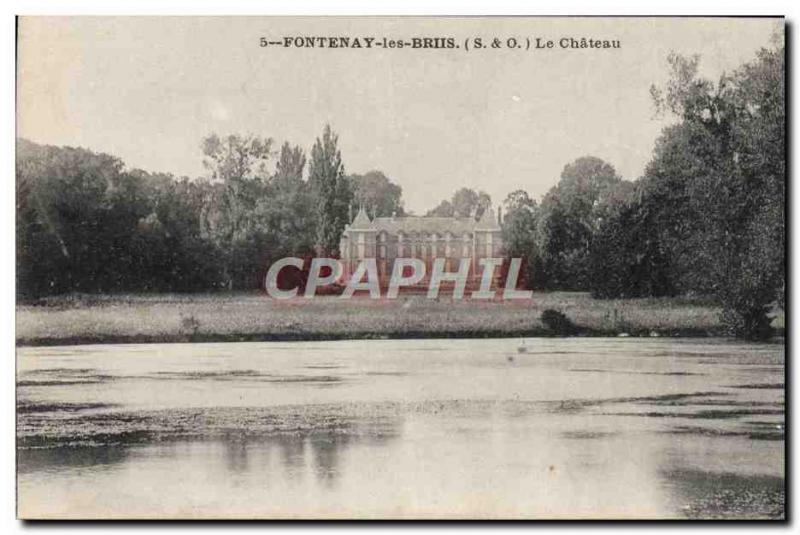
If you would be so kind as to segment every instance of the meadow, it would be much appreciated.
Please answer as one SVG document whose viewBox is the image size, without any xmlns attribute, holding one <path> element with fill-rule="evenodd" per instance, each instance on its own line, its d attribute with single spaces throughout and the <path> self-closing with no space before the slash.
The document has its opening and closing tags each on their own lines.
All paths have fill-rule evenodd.
<svg viewBox="0 0 800 535">
<path fill-rule="evenodd" d="M 71 295 L 43 299 L 34 304 L 17 305 L 16 335 L 17 345 L 51 345 L 89 343 L 303 340 L 324 340 L 370 338 L 480 337 L 549 336 L 564 334 L 541 322 L 542 312 L 549 309 L 563 313 L 576 328 L 573 334 L 589 336 L 720 336 L 725 334 L 717 306 L 701 299 L 665 298 L 598 300 L 582 292 L 534 293 L 533 299 L 520 301 L 430 300 L 421 295 L 402 296 L 395 300 L 359 298 L 344 300 L 334 296 L 276 301 L 260 293 L 96 295 Z M 779 315 L 774 323 L 781 331 L 783 318 Z"/>
</svg>

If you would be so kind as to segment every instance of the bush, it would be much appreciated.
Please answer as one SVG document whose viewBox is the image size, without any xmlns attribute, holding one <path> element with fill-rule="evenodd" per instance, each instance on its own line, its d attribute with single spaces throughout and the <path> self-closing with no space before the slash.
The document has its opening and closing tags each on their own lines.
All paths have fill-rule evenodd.
<svg viewBox="0 0 800 535">
<path fill-rule="evenodd" d="M 551 309 L 547 309 L 542 312 L 540 319 L 547 329 L 551 331 L 555 334 L 564 335 L 568 335 L 575 334 L 578 330 L 576 325 L 564 314 L 556 310 Z"/>
<path fill-rule="evenodd" d="M 759 306 L 743 309 L 725 308 L 720 316 L 723 322 L 728 328 L 731 333 L 735 336 L 750 340 L 765 340 L 770 338 L 773 333 L 773 329 L 771 325 L 771 320 L 768 315 L 769 307 Z"/>
<path fill-rule="evenodd" d="M 728 261 L 729 267 L 723 272 L 717 292 L 723 309 L 722 320 L 733 335 L 751 340 L 764 340 L 772 335 L 771 319 L 767 316 L 778 297 L 784 276 L 783 269 L 784 251 L 779 239 L 773 234 L 770 219 L 762 212 L 751 222 L 751 226 L 741 239 L 737 249 L 732 250 Z"/>
</svg>

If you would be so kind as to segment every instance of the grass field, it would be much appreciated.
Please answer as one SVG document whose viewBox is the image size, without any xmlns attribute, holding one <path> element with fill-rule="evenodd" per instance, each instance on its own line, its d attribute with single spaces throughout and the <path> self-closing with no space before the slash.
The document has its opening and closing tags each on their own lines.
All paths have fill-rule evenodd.
<svg viewBox="0 0 800 535">
<path fill-rule="evenodd" d="M 558 334 L 541 323 L 540 316 L 545 309 L 552 309 L 563 313 L 577 326 L 578 335 L 615 336 L 624 333 L 634 336 L 703 336 L 724 335 L 718 308 L 704 301 L 680 298 L 596 300 L 583 293 L 554 292 L 537 294 L 529 301 L 428 300 L 422 296 L 410 296 L 392 300 L 371 300 L 367 298 L 344 300 L 334 296 L 278 301 L 257 293 L 182 295 L 177 294 L 96 296 L 78 295 L 46 299 L 34 305 L 17 306 L 16 335 L 17 345 L 36 345 L 92 343 L 264 340 L 308 340 L 364 338 L 549 336 Z M 778 317 L 775 325 L 782 328 L 782 317 Z"/>
</svg>

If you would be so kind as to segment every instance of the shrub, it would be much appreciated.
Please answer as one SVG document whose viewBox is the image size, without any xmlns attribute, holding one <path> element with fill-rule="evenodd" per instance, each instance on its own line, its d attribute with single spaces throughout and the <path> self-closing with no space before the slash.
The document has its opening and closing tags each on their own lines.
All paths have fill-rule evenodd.
<svg viewBox="0 0 800 535">
<path fill-rule="evenodd" d="M 540 319 L 547 329 L 556 334 L 563 335 L 570 335 L 577 332 L 577 326 L 564 314 L 556 310 L 551 309 L 547 309 L 542 312 Z"/>
<path fill-rule="evenodd" d="M 724 323 L 732 334 L 738 337 L 751 340 L 765 340 L 770 338 L 773 333 L 773 329 L 771 325 L 771 320 L 768 315 L 769 307 L 756 307 L 748 309 L 738 310 L 730 308 L 725 308 L 722 313 L 721 318 Z"/>
</svg>

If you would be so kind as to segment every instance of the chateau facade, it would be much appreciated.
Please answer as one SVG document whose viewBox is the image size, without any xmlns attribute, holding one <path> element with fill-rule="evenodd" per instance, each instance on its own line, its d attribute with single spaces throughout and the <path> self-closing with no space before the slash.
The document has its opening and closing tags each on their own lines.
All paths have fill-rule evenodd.
<svg viewBox="0 0 800 535">
<path fill-rule="evenodd" d="M 362 259 L 375 257 L 382 286 L 391 276 L 395 258 L 414 258 L 422 260 L 426 267 L 426 275 L 419 285 L 427 285 L 436 258 L 444 258 L 446 272 L 457 272 L 462 259 L 470 259 L 469 285 L 478 286 L 482 273 L 481 258 L 503 257 L 502 233 L 500 223 L 491 207 L 487 208 L 479 219 L 472 217 L 377 217 L 371 220 L 362 207 L 350 224 L 345 227 L 340 243 L 340 259 L 343 265 L 345 279 L 350 277 Z"/>
</svg>

